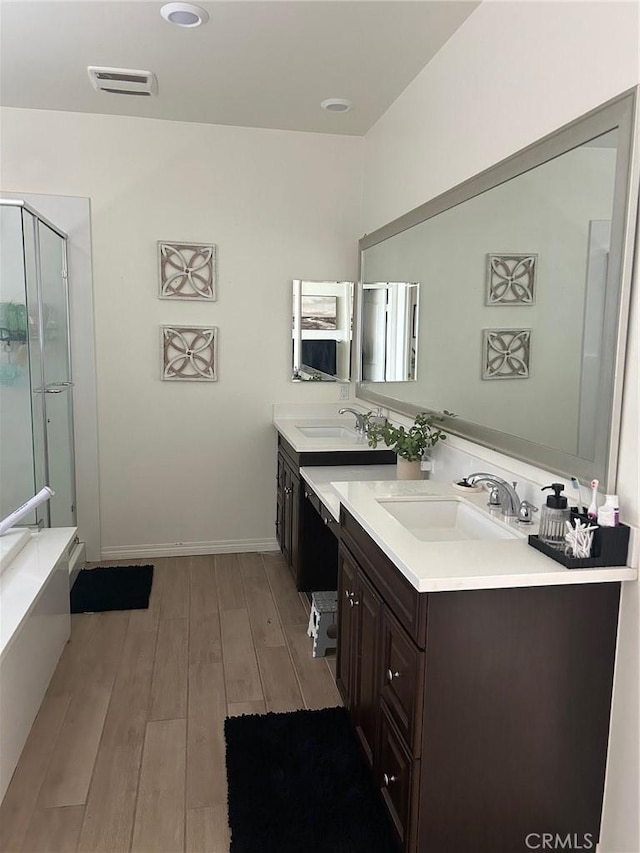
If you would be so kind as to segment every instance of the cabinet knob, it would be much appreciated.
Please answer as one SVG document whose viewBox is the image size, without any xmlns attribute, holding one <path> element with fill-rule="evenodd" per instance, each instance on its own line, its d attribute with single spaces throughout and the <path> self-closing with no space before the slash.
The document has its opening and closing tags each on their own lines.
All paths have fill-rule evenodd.
<svg viewBox="0 0 640 853">
<path fill-rule="evenodd" d="M 395 672 L 388 668 L 387 673 L 388 681 L 390 682 L 394 680 L 394 678 L 398 678 L 400 677 L 400 673 L 399 671 L 395 671 Z"/>
<path fill-rule="evenodd" d="M 389 785 L 397 780 L 397 777 L 393 775 L 389 775 L 385 773 L 383 773 L 383 781 L 384 787 L 388 787 Z"/>
<path fill-rule="evenodd" d="M 284 491 L 285 495 L 290 495 L 292 492 L 292 488 L 290 487 L 285 487 Z"/>
<path fill-rule="evenodd" d="M 349 590 L 345 590 L 345 596 L 348 600 L 352 598 L 353 594 Z"/>
<path fill-rule="evenodd" d="M 357 600 L 355 600 L 353 596 L 349 599 L 351 607 L 358 606 L 360 602 Z"/>
<path fill-rule="evenodd" d="M 309 492 L 305 490 L 304 495 L 304 496 L 307 500 L 310 496 Z"/>
</svg>

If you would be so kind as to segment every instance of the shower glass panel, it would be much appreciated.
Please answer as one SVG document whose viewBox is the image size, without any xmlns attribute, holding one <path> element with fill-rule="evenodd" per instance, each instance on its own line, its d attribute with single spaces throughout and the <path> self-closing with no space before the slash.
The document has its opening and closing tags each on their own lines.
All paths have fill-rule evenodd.
<svg viewBox="0 0 640 853">
<path fill-rule="evenodd" d="M 22 208 L 0 206 L 0 517 L 4 517 L 31 497 L 36 489 L 35 458 L 33 440 L 32 400 L 29 367 L 30 334 L 33 327 L 28 321 L 26 287 L 25 248 L 23 242 Z M 25 519 L 23 523 L 36 524 L 35 513 Z"/>
<path fill-rule="evenodd" d="M 0 248 L 0 416 L 0 510 L 3 517 L 47 484 L 54 490 L 56 495 L 21 523 L 58 527 L 76 525 L 73 435 L 72 385 L 70 369 L 69 330 L 67 283 L 66 237 L 23 203 L 1 202 L 0 213 L 2 226 Z M 23 330 L 13 333 L 5 331 L 5 314 L 12 318 L 16 311 L 24 312 Z M 9 339 L 22 334 L 21 340 Z"/>
</svg>

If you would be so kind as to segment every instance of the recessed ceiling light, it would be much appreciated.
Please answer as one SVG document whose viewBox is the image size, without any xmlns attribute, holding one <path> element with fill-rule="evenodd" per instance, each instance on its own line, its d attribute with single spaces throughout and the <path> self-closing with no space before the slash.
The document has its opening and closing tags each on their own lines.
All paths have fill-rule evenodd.
<svg viewBox="0 0 640 853">
<path fill-rule="evenodd" d="M 207 22 L 209 17 L 207 12 L 203 9 L 193 4 L 182 2 L 171 2 L 162 6 L 160 11 L 163 18 L 167 21 L 177 26 L 190 28 L 199 26 Z"/>
<path fill-rule="evenodd" d="M 349 100 L 338 98 L 330 98 L 321 102 L 320 106 L 325 110 L 333 112 L 345 112 L 351 109 L 352 104 Z"/>
</svg>

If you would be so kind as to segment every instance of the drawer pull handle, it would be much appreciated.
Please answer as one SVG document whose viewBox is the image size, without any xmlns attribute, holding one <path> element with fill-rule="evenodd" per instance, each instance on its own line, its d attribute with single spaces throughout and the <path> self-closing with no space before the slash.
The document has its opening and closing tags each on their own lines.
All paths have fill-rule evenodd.
<svg viewBox="0 0 640 853">
<path fill-rule="evenodd" d="M 354 600 L 353 595 L 350 599 L 350 604 L 352 607 L 357 606 L 358 606 L 360 602 L 358 600 Z"/>
<path fill-rule="evenodd" d="M 354 594 L 347 590 L 345 590 L 345 596 L 348 600 L 352 598 Z"/>
<path fill-rule="evenodd" d="M 391 682 L 396 678 L 399 678 L 401 674 L 399 671 L 395 671 L 395 672 L 388 668 L 387 673 L 388 681 Z"/>
<path fill-rule="evenodd" d="M 383 779 L 384 787 L 389 787 L 390 784 L 396 781 L 397 781 L 397 777 L 393 775 L 389 775 L 385 773 L 383 775 Z"/>
</svg>

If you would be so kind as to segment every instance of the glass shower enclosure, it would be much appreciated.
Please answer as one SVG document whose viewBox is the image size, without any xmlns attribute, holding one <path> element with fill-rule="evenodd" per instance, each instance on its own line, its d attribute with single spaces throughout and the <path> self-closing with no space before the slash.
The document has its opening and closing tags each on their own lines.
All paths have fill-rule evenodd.
<svg viewBox="0 0 640 853">
<path fill-rule="evenodd" d="M 73 412 L 67 273 L 67 236 L 26 203 L 12 200 L 0 200 L 0 518 L 5 517 L 47 484 L 56 494 L 20 523 L 49 527 L 76 526 Z"/>
</svg>

